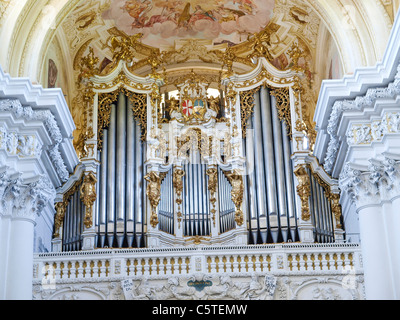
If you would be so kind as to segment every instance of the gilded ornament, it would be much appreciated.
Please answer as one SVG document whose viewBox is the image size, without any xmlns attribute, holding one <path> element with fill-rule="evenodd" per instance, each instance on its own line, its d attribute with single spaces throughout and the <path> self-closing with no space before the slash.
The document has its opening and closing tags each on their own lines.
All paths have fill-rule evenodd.
<svg viewBox="0 0 400 320">
<path fill-rule="evenodd" d="M 210 210 L 212 214 L 212 218 L 214 227 L 216 223 L 215 219 L 216 221 L 215 212 L 216 214 L 215 204 L 217 200 L 216 198 L 216 194 L 218 186 L 218 170 L 215 168 L 210 168 L 206 170 L 206 173 L 209 178 L 208 179 L 208 189 L 210 193 L 210 202 L 212 206 L 212 209 Z"/>
<path fill-rule="evenodd" d="M 176 202 L 178 206 L 177 218 L 178 222 L 178 227 L 180 227 L 180 223 L 182 219 L 181 206 L 182 202 L 183 182 L 183 176 L 185 175 L 185 171 L 181 169 L 175 169 L 173 175 L 173 188 L 175 189 L 176 195 Z"/>
<path fill-rule="evenodd" d="M 276 99 L 276 105 L 278 113 L 278 116 L 279 120 L 284 121 L 286 125 L 287 133 L 291 139 L 292 137 L 292 133 L 291 114 L 290 101 L 289 92 L 289 88 L 285 87 L 281 88 L 278 88 L 271 90 L 271 95 L 275 97 Z"/>
<path fill-rule="evenodd" d="M 94 203 L 97 197 L 96 190 L 96 184 L 97 180 L 93 172 L 89 172 L 88 174 L 84 176 L 82 186 L 81 184 L 80 191 L 81 195 L 80 197 L 86 207 L 84 221 L 86 228 L 90 228 L 93 224 L 92 210 L 91 210 Z"/>
<path fill-rule="evenodd" d="M 304 68 L 299 65 L 299 62 L 300 58 L 304 57 L 304 52 L 301 50 L 296 42 L 294 42 L 288 52 L 289 56 L 290 57 L 292 62 L 290 66 L 290 69 L 295 71 L 298 72 L 304 73 L 305 72 Z"/>
<path fill-rule="evenodd" d="M 112 34 L 107 41 L 107 43 L 111 43 L 109 47 L 113 55 L 113 61 L 115 65 L 121 60 L 131 63 L 133 60 L 135 51 L 140 39 L 144 34 L 138 33 L 132 36 L 128 36 L 127 34 L 121 31 L 114 28 L 109 30 Z"/>
<path fill-rule="evenodd" d="M 80 133 L 79 137 L 76 143 L 74 143 L 74 146 L 77 152 L 78 158 L 80 159 L 84 158 L 88 156 L 88 146 L 87 146 L 86 142 L 88 139 L 92 139 L 94 136 L 94 132 L 89 130 L 84 133 Z"/>
<path fill-rule="evenodd" d="M 239 173 L 235 171 L 233 171 L 226 174 L 232 187 L 231 194 L 231 198 L 236 207 L 235 220 L 238 226 L 240 226 L 244 223 L 243 213 L 241 209 L 242 204 L 243 200 L 244 187 L 243 184 L 243 176 Z"/>
<path fill-rule="evenodd" d="M 263 57 L 267 59 L 267 60 L 272 62 L 273 58 L 269 50 L 269 48 L 271 45 L 270 34 L 270 30 L 269 31 L 268 28 L 265 29 L 259 33 L 254 33 L 252 39 L 250 39 L 250 40 L 252 51 L 248 56 L 247 58 L 250 59 Z"/>
<path fill-rule="evenodd" d="M 62 202 L 59 202 L 55 204 L 55 206 L 56 212 L 54 224 L 54 233 L 53 237 L 56 238 L 60 236 L 59 231 L 63 223 L 64 218 L 66 209 L 66 203 Z"/>
<path fill-rule="evenodd" d="M 241 91 L 240 94 L 241 110 L 240 108 L 241 113 L 241 117 L 242 135 L 243 138 L 246 138 L 247 130 L 246 132 L 247 123 L 254 111 L 254 104 L 255 100 L 254 95 L 259 89 L 258 87 L 253 89 L 245 91 Z"/>
<path fill-rule="evenodd" d="M 148 183 L 146 193 L 151 205 L 152 209 L 152 211 L 150 219 L 150 225 L 154 228 L 156 227 L 159 222 L 158 220 L 157 213 L 157 207 L 159 203 L 161 196 L 161 178 L 158 172 L 150 171 L 144 178 Z"/>
<path fill-rule="evenodd" d="M 342 209 L 340 203 L 340 194 L 335 194 L 331 193 L 329 197 L 331 201 L 331 206 L 332 212 L 335 218 L 336 222 L 336 228 L 338 229 L 342 229 L 341 219 L 342 215 Z"/>
<path fill-rule="evenodd" d="M 301 204 L 302 220 L 306 221 L 310 220 L 310 215 L 309 198 L 311 194 L 311 186 L 309 176 L 305 167 L 301 166 L 299 166 L 295 171 L 294 173 L 298 180 L 297 193 L 301 200 Z"/>
<path fill-rule="evenodd" d="M 229 78 L 230 77 L 234 74 L 233 71 L 233 62 L 235 61 L 236 57 L 231 47 L 228 47 L 225 51 L 225 52 L 222 58 L 222 68 L 225 66 L 227 66 L 227 71 L 225 77 Z"/>
<path fill-rule="evenodd" d="M 78 88 L 79 88 L 83 80 L 84 79 L 88 79 L 99 73 L 99 69 L 97 66 L 99 60 L 96 56 L 95 58 L 94 52 L 92 47 L 89 47 L 89 52 L 87 56 L 81 58 L 80 63 L 80 73 L 78 77 Z"/>
</svg>

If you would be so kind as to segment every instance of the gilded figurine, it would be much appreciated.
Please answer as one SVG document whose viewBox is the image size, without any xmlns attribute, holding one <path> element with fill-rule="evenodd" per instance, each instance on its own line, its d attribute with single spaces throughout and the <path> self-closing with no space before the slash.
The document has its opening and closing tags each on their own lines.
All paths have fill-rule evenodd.
<svg viewBox="0 0 400 320">
<path fill-rule="evenodd" d="M 239 227 L 243 224 L 243 213 L 241 209 L 241 207 L 243 200 L 244 187 L 243 184 L 243 178 L 241 174 L 237 172 L 233 171 L 229 173 L 228 172 L 227 176 L 231 184 L 232 188 L 231 194 L 231 198 L 236 207 L 236 209 L 235 220 Z"/>
<path fill-rule="evenodd" d="M 159 221 L 157 215 L 156 210 L 160 200 L 161 196 L 161 179 L 158 173 L 153 171 L 147 174 L 144 178 L 148 182 L 147 189 L 146 193 L 149 199 L 150 203 L 152 207 L 152 212 L 150 220 L 150 224 L 155 228 Z"/>
<path fill-rule="evenodd" d="M 92 226 L 93 222 L 91 209 L 97 197 L 96 190 L 96 184 L 97 180 L 95 176 L 91 171 L 90 173 L 84 176 L 83 182 L 80 188 L 81 198 L 81 199 L 85 205 L 86 208 L 84 222 L 86 228 L 90 228 Z"/>
</svg>

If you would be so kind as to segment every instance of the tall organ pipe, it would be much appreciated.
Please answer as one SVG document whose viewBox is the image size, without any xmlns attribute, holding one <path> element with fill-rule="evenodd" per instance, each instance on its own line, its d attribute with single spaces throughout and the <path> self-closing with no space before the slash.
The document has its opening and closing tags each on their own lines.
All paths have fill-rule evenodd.
<svg viewBox="0 0 400 320">
<path fill-rule="evenodd" d="M 263 85 L 260 90 L 261 102 L 261 114 L 263 126 L 262 137 L 263 135 L 264 149 L 264 161 L 266 181 L 267 198 L 268 206 L 268 211 L 270 215 L 276 214 L 277 212 L 276 188 L 275 177 L 274 153 L 273 146 L 273 134 L 272 130 L 270 100 L 268 92 L 266 88 Z"/>
<path fill-rule="evenodd" d="M 273 127 L 274 145 L 274 151 L 276 171 L 276 182 L 277 188 L 278 208 L 277 212 L 278 230 L 278 235 L 277 242 L 283 242 L 282 232 L 281 225 L 281 216 L 285 216 L 287 214 L 285 186 L 285 171 L 284 166 L 282 133 L 281 128 L 281 124 L 279 119 L 277 110 L 275 97 L 271 97 L 271 110 Z M 288 233 L 290 233 L 289 226 L 288 224 Z"/>
<path fill-rule="evenodd" d="M 105 234 L 107 231 L 107 223 L 106 219 L 107 205 L 107 178 L 108 158 L 107 153 L 108 155 L 108 129 L 103 129 L 103 138 L 101 155 L 100 180 L 101 181 L 100 188 L 99 196 L 100 200 L 99 209 L 99 221 L 100 231 L 103 224 L 105 228 Z M 104 247 L 104 236 L 100 234 L 100 244 L 99 242 L 100 247 Z"/>
<path fill-rule="evenodd" d="M 293 189 L 294 191 L 293 177 L 293 173 L 291 161 L 291 152 L 290 139 L 287 133 L 287 129 L 284 120 L 281 127 L 282 133 L 284 160 L 285 173 L 286 187 L 287 210 L 288 228 L 288 234 L 287 241 L 293 241 L 292 235 L 290 231 L 290 220 L 293 216 L 296 220 L 294 200 L 294 196 Z M 296 237 L 297 233 L 297 227 L 295 230 L 295 241 L 297 241 Z"/>
<path fill-rule="evenodd" d="M 120 222 L 124 220 L 125 212 L 125 187 L 126 153 L 126 101 L 125 94 L 121 92 L 119 95 L 117 108 L 116 113 L 116 178 L 116 207 L 116 211 L 117 221 Z"/>
<path fill-rule="evenodd" d="M 272 123 L 271 114 L 270 97 L 266 87 L 262 86 L 260 90 L 261 113 L 262 131 L 264 161 L 265 181 L 267 197 L 267 213 L 268 211 L 267 224 L 268 231 L 266 243 L 274 242 L 271 232 L 270 223 L 270 218 L 277 215 L 276 185 L 275 178 L 275 168 L 274 159 Z"/>
<path fill-rule="evenodd" d="M 126 194 L 125 198 L 126 204 L 126 216 L 125 218 L 128 223 L 126 224 L 125 229 L 126 230 L 130 222 L 133 224 L 133 235 L 135 232 L 134 218 L 135 214 L 135 201 L 136 199 L 134 190 L 135 186 L 135 145 L 136 134 L 135 125 L 135 121 L 133 115 L 132 104 L 129 98 L 127 102 L 126 120 L 127 124 L 126 137 Z M 127 235 L 128 246 L 132 246 L 133 236 Z"/>
<path fill-rule="evenodd" d="M 250 243 L 257 243 L 255 244 L 266 242 L 261 239 L 260 224 L 260 219 L 256 204 L 255 172 L 255 160 L 254 147 L 255 133 L 254 135 L 252 116 L 248 121 L 248 126 L 250 130 L 247 133 L 245 141 L 245 145 L 247 164 L 248 169 L 246 183 L 247 181 L 247 195 L 248 207 L 250 219 L 250 231 L 252 235 Z M 259 91 L 254 94 L 254 98 L 255 104 L 254 108 L 256 108 L 257 104 L 259 101 Z M 253 232 L 254 227 L 253 224 L 254 219 L 256 222 L 256 233 Z M 250 132 L 252 137 L 250 139 Z"/>
<path fill-rule="evenodd" d="M 259 99 L 255 99 L 253 123 L 254 137 L 255 135 L 254 144 L 254 151 L 255 155 L 254 162 L 255 187 L 256 191 L 256 202 L 258 215 L 258 219 L 265 217 L 266 221 L 267 233 L 261 233 L 263 243 L 264 242 L 271 242 L 271 229 L 269 217 L 271 212 L 268 208 L 268 205 L 270 201 L 266 196 L 268 193 L 268 186 L 266 186 L 266 181 L 265 177 L 271 174 L 263 164 L 267 161 L 265 157 L 266 156 L 265 152 L 266 144 L 265 127 L 266 125 L 265 118 L 263 118 L 264 109 L 270 106 Z M 262 137 L 262 139 L 258 138 L 255 137 Z"/>
<path fill-rule="evenodd" d="M 111 149 L 115 147 L 116 133 L 116 105 L 112 103 L 111 108 L 110 119 L 110 123 L 108 131 L 108 143 L 107 162 L 108 166 L 107 167 L 107 221 L 108 227 L 113 227 L 113 223 L 115 220 L 115 161 L 116 159 L 114 150 Z M 113 234 L 110 232 L 108 232 L 108 245 L 113 247 Z M 115 232 L 114 227 L 112 232 Z"/>
</svg>

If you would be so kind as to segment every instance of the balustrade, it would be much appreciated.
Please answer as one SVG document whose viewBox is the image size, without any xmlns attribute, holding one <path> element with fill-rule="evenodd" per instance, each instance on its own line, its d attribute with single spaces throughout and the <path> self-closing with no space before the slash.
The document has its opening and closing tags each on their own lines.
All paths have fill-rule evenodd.
<svg viewBox="0 0 400 320">
<path fill-rule="evenodd" d="M 37 276 L 34 280 L 45 280 L 52 279 L 56 281 L 78 279 L 100 279 L 110 277 L 136 277 L 140 276 L 161 277 L 188 275 L 196 273 L 217 274 L 225 273 L 234 274 L 270 273 L 274 274 L 285 273 L 293 274 L 322 273 L 340 273 L 351 268 L 361 270 L 359 245 L 353 244 L 329 244 L 325 245 L 317 244 L 283 244 L 277 245 L 239 246 L 223 247 L 190 247 L 153 250 L 148 249 L 102 250 L 68 253 L 44 253 L 36 254 L 34 261 L 38 269 Z M 204 256 L 204 259 L 195 259 L 200 256 Z"/>
</svg>

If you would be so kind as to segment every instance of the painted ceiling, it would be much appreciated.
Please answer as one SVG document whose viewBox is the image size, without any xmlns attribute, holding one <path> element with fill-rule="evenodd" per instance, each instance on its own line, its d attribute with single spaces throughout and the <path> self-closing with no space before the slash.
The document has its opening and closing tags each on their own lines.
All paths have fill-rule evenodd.
<svg viewBox="0 0 400 320">
<path fill-rule="evenodd" d="M 230 1 L 224 0 L 192 0 L 188 1 L 180 0 L 169 0 L 165 1 L 155 0 L 112 0 L 108 9 L 103 12 L 102 18 L 113 22 L 118 29 L 129 35 L 142 33 L 142 43 L 155 47 L 166 46 L 173 46 L 175 40 L 189 38 L 213 39 L 214 44 L 224 43 L 237 44 L 246 40 L 250 34 L 259 32 L 267 26 L 271 19 L 275 4 L 275 0 L 234 0 Z"/>
</svg>

